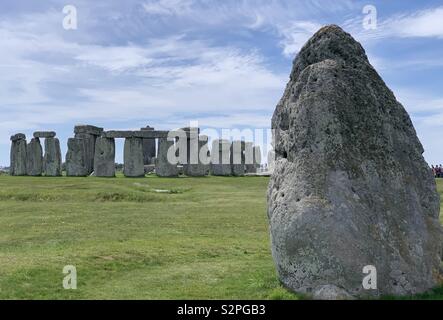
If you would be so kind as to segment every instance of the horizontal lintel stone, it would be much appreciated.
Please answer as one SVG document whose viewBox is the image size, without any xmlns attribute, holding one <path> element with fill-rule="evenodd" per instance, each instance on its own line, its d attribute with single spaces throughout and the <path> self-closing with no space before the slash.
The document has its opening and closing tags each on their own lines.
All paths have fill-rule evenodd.
<svg viewBox="0 0 443 320">
<path fill-rule="evenodd" d="M 52 131 L 37 131 L 33 133 L 34 138 L 52 138 L 56 136 L 56 132 Z"/>
</svg>

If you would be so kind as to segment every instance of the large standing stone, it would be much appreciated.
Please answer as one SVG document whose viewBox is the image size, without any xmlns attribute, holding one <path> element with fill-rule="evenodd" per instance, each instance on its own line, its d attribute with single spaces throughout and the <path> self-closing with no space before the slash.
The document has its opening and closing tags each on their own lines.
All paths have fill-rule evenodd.
<svg viewBox="0 0 443 320">
<path fill-rule="evenodd" d="M 260 168 L 262 159 L 262 155 L 260 146 L 254 146 L 253 149 L 253 163 L 255 167 L 255 171 L 256 171 Z"/>
<path fill-rule="evenodd" d="M 94 171 L 94 165 L 95 147 L 97 136 L 86 133 L 76 133 L 74 137 L 83 140 L 83 142 L 85 146 L 85 164 L 88 175 Z"/>
<path fill-rule="evenodd" d="M 60 144 L 58 138 L 46 138 L 45 141 L 44 169 L 45 176 L 62 176 L 62 162 Z"/>
<path fill-rule="evenodd" d="M 85 146 L 85 164 L 88 175 L 93 172 L 94 168 L 95 146 L 97 137 L 103 133 L 103 128 L 98 127 L 90 125 L 76 125 L 74 128 L 75 138 L 83 139 Z"/>
<path fill-rule="evenodd" d="M 231 146 L 231 141 L 222 139 L 218 139 L 213 141 L 212 145 L 211 160 L 211 174 L 215 176 L 231 176 L 230 150 Z"/>
<path fill-rule="evenodd" d="M 179 129 L 186 134 L 186 137 L 180 136 L 177 142 L 179 146 L 178 151 L 179 151 L 180 161 L 183 166 L 183 171 L 185 175 L 192 176 L 193 174 L 193 167 L 190 167 L 191 163 L 192 165 L 198 164 L 199 160 L 199 135 L 200 129 L 196 127 L 187 127 Z M 185 145 L 181 139 L 185 139 L 187 145 Z M 186 153 L 186 157 L 183 156 L 184 151 Z"/>
<path fill-rule="evenodd" d="M 272 244 L 272 252 L 280 279 L 286 287 L 298 292 L 311 293 L 318 298 L 335 298 L 356 296 L 405 295 L 426 291 L 437 284 L 440 276 L 442 233 L 439 221 L 439 198 L 434 179 L 422 155 L 423 149 L 407 113 L 370 64 L 361 45 L 337 26 L 328 26 L 321 29 L 312 37 L 298 54 L 285 92 L 275 111 L 272 122 L 276 135 L 276 161 L 268 192 L 268 212 Z M 363 289 L 363 267 L 373 265 L 377 272 L 377 290 Z"/>
<path fill-rule="evenodd" d="M 267 161 L 268 169 L 269 173 L 272 173 L 274 171 L 275 165 L 275 151 L 273 150 L 269 150 L 267 154 Z"/>
<path fill-rule="evenodd" d="M 201 135 L 196 138 L 198 139 L 197 157 L 196 161 L 192 159 L 192 153 L 190 160 L 191 161 L 188 165 L 184 166 L 186 175 L 195 177 L 204 176 L 208 174 L 209 169 L 210 157 L 208 157 L 209 148 L 208 147 L 208 137 L 204 135 Z M 190 140 L 190 148 L 191 152 L 195 152 L 192 147 L 194 141 Z"/>
<path fill-rule="evenodd" d="M 129 138 L 125 139 L 124 150 L 124 167 L 123 172 L 126 177 L 144 177 L 145 173 L 144 174 L 143 153 L 143 147 L 142 138 Z"/>
<path fill-rule="evenodd" d="M 143 148 L 144 164 L 147 165 L 153 164 L 153 161 L 156 156 L 156 143 L 155 138 L 144 138 L 143 141 Z M 144 128 L 141 128 L 141 131 L 154 131 L 153 127 L 148 126 Z"/>
<path fill-rule="evenodd" d="M 11 135 L 11 139 L 12 145 L 11 143 L 10 164 L 10 175 L 15 176 L 25 176 L 27 173 L 27 147 L 26 136 L 23 134 L 17 134 L 12 136 Z"/>
<path fill-rule="evenodd" d="M 67 143 L 68 149 L 66 156 L 66 176 L 79 177 L 87 176 L 88 174 L 85 157 L 85 144 L 83 139 L 77 138 L 69 138 Z"/>
<path fill-rule="evenodd" d="M 168 138 L 158 138 L 158 149 L 156 161 L 155 166 L 155 172 L 157 176 L 164 177 L 177 177 L 179 173 L 179 170 L 176 163 L 171 163 L 168 159 L 168 151 L 170 150 L 171 159 L 175 157 L 176 150 L 175 148 L 174 141 L 169 141 Z"/>
<path fill-rule="evenodd" d="M 115 177 L 115 139 L 111 138 L 98 137 L 96 140 L 95 151 L 94 166 L 94 170 L 95 176 L 100 177 Z"/>
<path fill-rule="evenodd" d="M 251 142 L 245 142 L 245 152 L 244 150 L 245 156 L 245 172 L 248 173 L 256 173 L 257 169 L 255 164 L 254 163 L 254 144 Z"/>
<path fill-rule="evenodd" d="M 27 148 L 27 175 L 32 176 L 41 176 L 43 172 L 43 153 L 41 144 L 39 138 L 32 138 L 30 142 L 28 143 Z"/>
<path fill-rule="evenodd" d="M 238 140 L 234 140 L 231 145 L 230 153 L 231 167 L 231 174 L 234 176 L 243 176 L 245 172 L 245 156 L 244 152 L 245 148 L 245 142 L 243 141 Z"/>
</svg>

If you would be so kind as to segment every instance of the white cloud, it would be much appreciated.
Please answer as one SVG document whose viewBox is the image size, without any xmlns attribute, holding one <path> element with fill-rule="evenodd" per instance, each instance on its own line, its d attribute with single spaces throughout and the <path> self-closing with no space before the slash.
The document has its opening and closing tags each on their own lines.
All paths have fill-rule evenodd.
<svg viewBox="0 0 443 320">
<path fill-rule="evenodd" d="M 309 21 L 302 21 L 298 22 L 292 22 L 289 26 L 283 27 L 279 27 L 279 32 L 284 39 L 280 42 L 283 48 L 283 54 L 287 57 L 293 57 L 302 47 L 313 34 L 321 28 L 321 25 L 317 23 Z"/>
<path fill-rule="evenodd" d="M 154 1 L 150 1 L 143 3 L 143 7 L 146 13 L 156 15 L 182 15 L 190 12 L 193 1 L 191 0 L 158 0 Z"/>
<path fill-rule="evenodd" d="M 386 23 L 391 32 L 395 35 L 402 37 L 436 37 L 440 38 L 443 37 L 443 7 L 439 7 L 421 11 L 407 15 L 402 15 L 388 19 Z"/>
</svg>

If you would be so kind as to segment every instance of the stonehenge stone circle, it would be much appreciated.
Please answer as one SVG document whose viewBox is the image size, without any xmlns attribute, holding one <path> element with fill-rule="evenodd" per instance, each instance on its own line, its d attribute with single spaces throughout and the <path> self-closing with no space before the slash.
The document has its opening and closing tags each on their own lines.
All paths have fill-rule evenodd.
<svg viewBox="0 0 443 320">
<path fill-rule="evenodd" d="M 20 133 L 19 134 L 13 135 L 10 139 L 12 143 L 11 145 L 10 160 L 10 175 L 15 176 L 23 176 L 27 174 L 27 147 L 26 136 Z"/>
<path fill-rule="evenodd" d="M 233 140 L 231 145 L 230 152 L 231 174 L 234 176 L 243 176 L 245 173 L 245 153 L 244 155 L 245 147 L 245 142 L 243 141 L 237 140 Z"/>
<path fill-rule="evenodd" d="M 296 292 L 311 293 L 315 298 L 328 299 L 389 295 L 409 295 L 423 292 L 437 285 L 440 275 L 442 248 L 442 231 L 439 221 L 440 202 L 433 176 L 422 155 L 424 151 L 408 114 L 369 62 L 363 47 L 339 27 L 333 25 L 322 28 L 306 43 L 295 59 L 289 82 L 272 118 L 272 126 L 276 135 L 275 144 L 276 160 L 268 191 L 268 212 L 273 256 L 280 279 L 284 286 Z M 377 275 L 376 289 L 365 289 L 362 284 L 366 275 L 362 270 L 367 266 L 375 266 Z"/>
<path fill-rule="evenodd" d="M 231 176 L 230 150 L 231 146 L 231 141 L 222 139 L 218 139 L 213 141 L 212 145 L 211 162 L 211 174 L 215 176 Z"/>
<path fill-rule="evenodd" d="M 143 141 L 143 147 L 144 165 L 148 165 L 153 164 L 153 160 L 156 156 L 156 143 L 155 138 L 144 138 Z M 155 129 L 152 127 L 148 126 L 144 128 L 141 128 L 141 131 L 152 131 Z"/>
<path fill-rule="evenodd" d="M 30 142 L 28 143 L 27 148 L 27 175 L 32 176 L 41 176 L 43 172 L 43 152 L 39 137 L 35 138 L 32 138 Z"/>
<path fill-rule="evenodd" d="M 115 140 L 112 138 L 97 137 L 96 142 L 95 149 L 94 166 L 94 170 L 95 176 L 100 177 L 115 177 Z"/>
<path fill-rule="evenodd" d="M 144 171 L 143 154 L 143 142 L 141 138 L 130 137 L 125 139 L 124 150 L 124 167 L 123 172 L 126 177 L 144 177 L 145 173 Z"/>
<path fill-rule="evenodd" d="M 87 164 L 86 165 L 85 144 L 83 139 L 75 138 L 69 138 L 67 143 L 68 149 L 66 156 L 66 175 L 74 177 L 83 177 L 88 175 Z"/>
<path fill-rule="evenodd" d="M 157 157 L 155 163 L 155 172 L 157 176 L 164 177 L 177 177 L 179 173 L 179 168 L 178 170 L 177 164 L 171 164 L 168 160 L 168 151 L 171 147 L 175 154 L 175 148 L 174 141 L 169 141 L 168 138 L 158 138 L 158 146 Z"/>
<path fill-rule="evenodd" d="M 45 176 L 62 176 L 62 162 L 60 144 L 58 138 L 45 138 L 45 143 L 44 141 L 45 146 L 44 165 L 43 164 L 44 172 Z"/>
</svg>

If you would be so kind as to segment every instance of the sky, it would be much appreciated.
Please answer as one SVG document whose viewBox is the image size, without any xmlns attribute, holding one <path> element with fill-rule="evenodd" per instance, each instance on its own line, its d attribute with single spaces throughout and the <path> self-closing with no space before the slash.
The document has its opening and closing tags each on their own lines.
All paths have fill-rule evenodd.
<svg viewBox="0 0 443 320">
<path fill-rule="evenodd" d="M 425 150 L 425 157 L 429 164 L 443 164 L 443 1 L 361 1 L 339 0 L 326 2 L 317 0 L 136 0 L 116 1 L 94 0 L 2 0 L 0 4 L 0 165 L 9 166 L 10 135 L 20 132 L 25 133 L 30 141 L 33 131 L 52 130 L 57 132 L 65 156 L 67 139 L 72 136 L 75 124 L 90 124 L 110 129 L 136 129 L 149 125 L 159 129 L 170 129 L 188 126 L 191 121 L 197 121 L 202 128 L 261 128 L 270 128 L 271 117 L 288 81 L 293 60 L 304 43 L 323 25 L 337 23 L 363 44 L 370 61 L 409 113 Z M 72 10 L 65 11 L 67 5 L 76 10 L 76 25 L 74 29 Z M 122 160 L 122 145 L 117 144 L 117 162 Z M 376 8 L 376 20 L 372 18 L 368 29 L 368 17 L 373 17 Z"/>
</svg>

